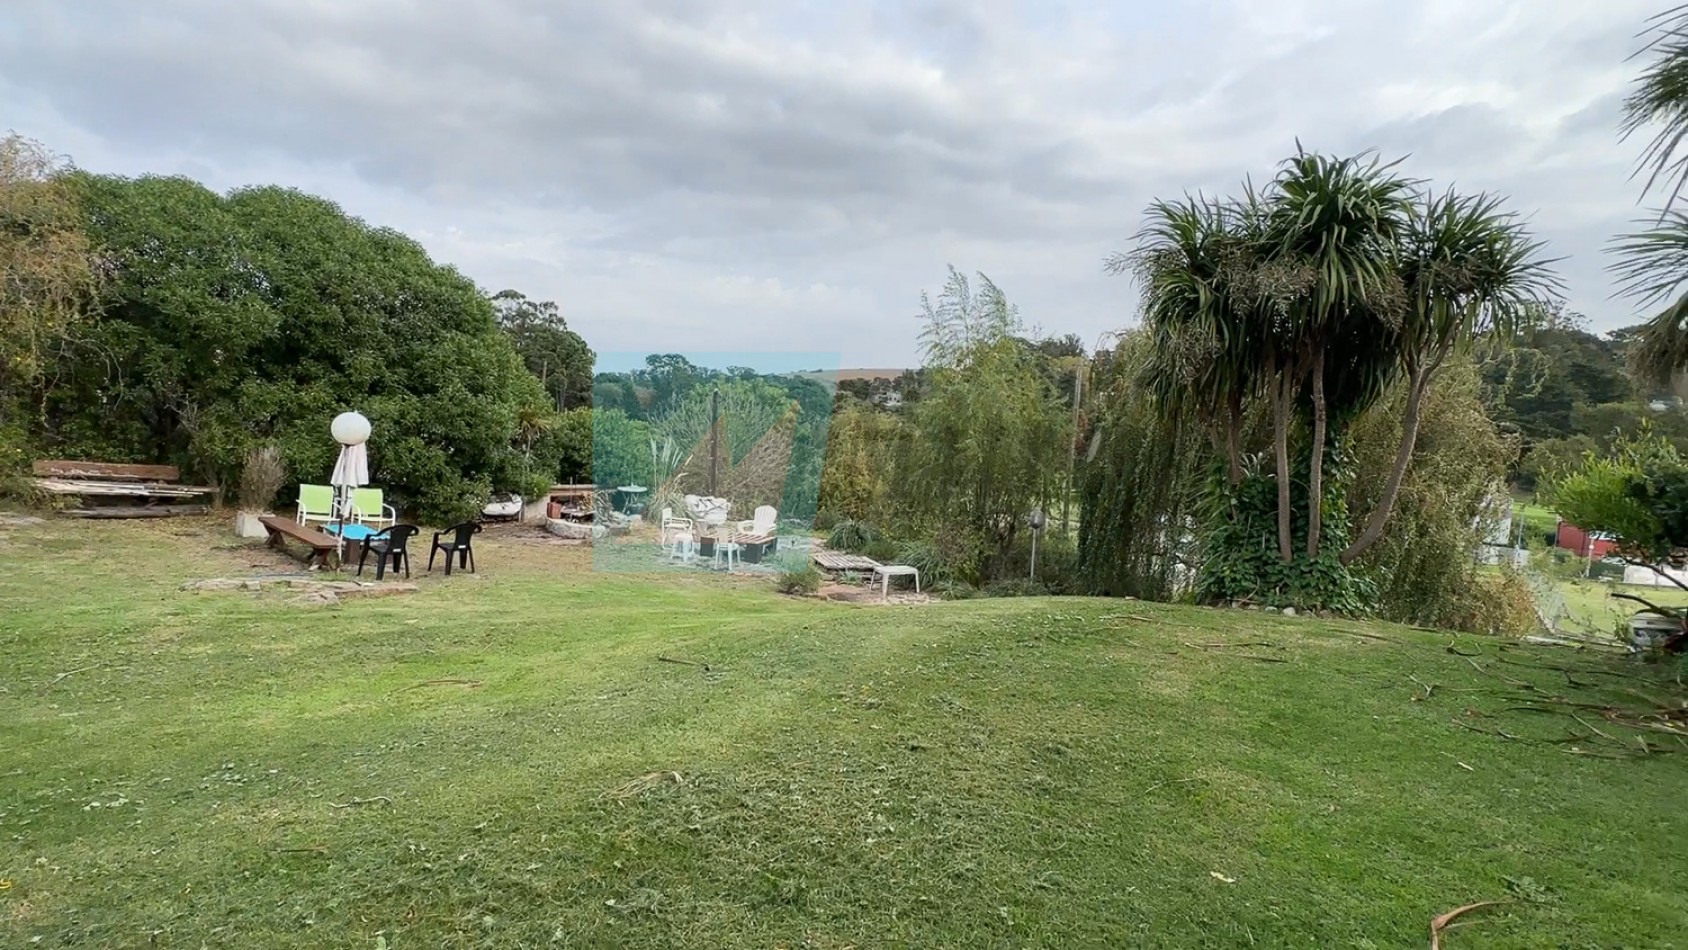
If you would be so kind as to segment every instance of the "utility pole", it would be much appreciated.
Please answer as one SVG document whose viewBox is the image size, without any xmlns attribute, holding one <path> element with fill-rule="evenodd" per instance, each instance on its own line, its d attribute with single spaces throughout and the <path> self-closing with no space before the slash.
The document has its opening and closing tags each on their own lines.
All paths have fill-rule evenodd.
<svg viewBox="0 0 1688 950">
<path fill-rule="evenodd" d="M 719 392 L 718 388 L 711 391 L 710 455 L 709 476 L 709 491 L 711 497 L 718 497 L 717 486 L 718 473 L 717 469 L 719 453 L 719 429 L 718 425 L 719 415 L 718 402 Z"/>
</svg>

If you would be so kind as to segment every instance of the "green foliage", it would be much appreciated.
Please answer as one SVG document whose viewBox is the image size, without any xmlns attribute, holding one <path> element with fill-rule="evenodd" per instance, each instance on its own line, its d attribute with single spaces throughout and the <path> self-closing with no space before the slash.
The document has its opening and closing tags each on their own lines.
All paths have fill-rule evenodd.
<svg viewBox="0 0 1688 950">
<path fill-rule="evenodd" d="M 1509 567 L 1503 566 L 1497 571 L 1476 573 L 1469 583 L 1450 592 L 1450 596 L 1442 601 L 1435 625 L 1439 627 L 1487 635 L 1520 636 L 1538 631 L 1541 626 L 1535 593 L 1523 575 Z"/>
<path fill-rule="evenodd" d="M 948 553 L 938 544 L 929 540 L 915 540 L 901 542 L 896 546 L 894 558 L 896 563 L 913 567 L 920 571 L 923 584 L 935 587 L 957 580 L 964 572 L 967 565 L 958 566 L 952 563 Z"/>
<path fill-rule="evenodd" d="M 416 242 L 349 217 L 328 201 L 278 187 L 248 188 L 220 196 L 189 180 L 169 178 L 124 179 L 78 174 L 72 178 L 90 237 L 113 271 L 101 300 L 102 316 L 56 357 L 53 386 L 40 391 L 37 440 L 43 452 L 124 461 L 173 462 L 191 478 L 216 486 L 235 486 L 247 451 L 260 443 L 275 443 L 294 478 L 325 480 L 338 449 L 326 431 L 335 413 L 354 408 L 371 419 L 371 477 L 400 508 L 414 508 L 425 521 L 446 522 L 477 513 L 491 490 L 530 492 L 541 480 L 516 445 L 521 414 L 545 405 L 545 397 L 497 327 L 491 306 L 469 280 L 431 260 Z"/>
<path fill-rule="evenodd" d="M 1487 628 L 1470 619 L 1488 584 L 1476 563 L 1483 543 L 1511 504 L 1503 489 L 1506 473 L 1517 452 L 1516 439 L 1504 437 L 1484 410 L 1476 368 L 1468 359 L 1457 358 L 1423 402 L 1421 433 L 1397 502 L 1396 511 L 1383 538 L 1355 563 L 1377 586 L 1377 612 L 1388 620 L 1488 633 Z M 1353 427 L 1349 444 L 1354 459 L 1355 483 L 1349 499 L 1363 514 L 1378 502 L 1399 444 L 1407 393 L 1400 385 Z"/>
<path fill-rule="evenodd" d="M 102 275 L 94 251 L 80 226 L 80 215 L 73 189 L 67 186 L 68 163 L 41 144 L 12 133 L 0 138 L 0 426 L 23 408 L 20 404 L 31 386 L 39 383 L 52 346 L 86 316 Z"/>
<path fill-rule="evenodd" d="M 806 562 L 800 566 L 784 568 L 778 575 L 775 582 L 776 589 L 783 593 L 797 595 L 812 595 L 819 591 L 822 581 L 822 576 L 812 563 Z"/>
<path fill-rule="evenodd" d="M 864 553 L 870 545 L 880 540 L 880 535 L 873 526 L 865 522 L 847 519 L 838 521 L 827 538 L 827 545 L 830 549 L 852 553 Z"/>
<path fill-rule="evenodd" d="M 1248 460 L 1244 479 L 1234 486 L 1216 472 L 1203 501 L 1202 559 L 1195 595 L 1206 603 L 1241 601 L 1262 605 L 1317 609 L 1352 615 L 1367 614 L 1377 600 L 1376 587 L 1367 577 L 1343 564 L 1339 556 L 1348 526 L 1346 503 L 1348 474 L 1339 457 L 1332 459 L 1332 477 L 1326 480 L 1325 535 L 1331 543 L 1315 558 L 1308 559 L 1303 552 L 1287 563 L 1280 558 L 1275 543 L 1278 506 L 1276 480 L 1261 470 L 1257 460 Z M 1298 523 L 1294 525 L 1296 537 L 1305 536 L 1303 495 L 1308 490 L 1303 466 L 1292 483 Z"/>
<path fill-rule="evenodd" d="M 836 413 L 829 428 L 825 465 L 820 482 L 820 505 L 839 516 L 862 520 L 888 517 L 890 513 L 892 480 L 904 428 L 898 416 L 850 403 Z"/>
<path fill-rule="evenodd" d="M 613 488 L 624 485 L 635 484 L 651 487 L 654 480 L 649 425 L 645 422 L 631 419 L 620 409 L 602 409 L 595 407 L 592 411 L 592 449 L 593 483 L 603 488 Z"/>
<path fill-rule="evenodd" d="M 944 530 L 963 532 L 975 540 L 982 559 L 967 573 L 990 577 L 1023 529 L 1027 514 L 1035 507 L 1049 508 L 1063 484 L 1072 435 L 1071 416 L 1040 370 L 1039 356 L 1008 334 L 1017 327 L 1012 309 L 988 280 L 980 293 L 969 295 L 968 285 L 952 272 L 952 280 L 936 304 L 924 300 L 929 321 L 925 338 L 931 358 L 927 391 L 908 414 L 907 430 L 895 470 L 892 498 L 898 516 L 912 534 L 931 535 Z"/>
<path fill-rule="evenodd" d="M 984 596 L 993 598 L 1012 597 L 1046 596 L 1051 592 L 1046 586 L 1038 581 L 1024 577 L 1004 578 L 992 581 L 980 589 Z"/>
<path fill-rule="evenodd" d="M 569 330 L 555 303 L 550 301 L 533 301 L 515 290 L 505 290 L 491 296 L 499 327 L 509 339 L 530 373 L 538 379 L 559 411 L 589 406 L 592 392 L 591 374 L 595 355 L 579 335 Z"/>
<path fill-rule="evenodd" d="M 1095 418 L 1089 437 L 1089 455 L 1080 484 L 1081 506 L 1076 568 L 1086 593 L 1169 601 L 1178 594 L 1181 563 L 1193 563 L 1196 557 L 1189 528 L 1208 464 L 1208 447 L 1196 426 L 1182 425 L 1165 417 L 1147 390 L 1138 384 L 1155 342 L 1139 330 L 1124 336 L 1109 359 L 1098 359 L 1092 375 Z"/>
<path fill-rule="evenodd" d="M 838 514 L 829 510 L 823 509 L 816 512 L 811 525 L 815 531 L 830 533 L 841 519 Z"/>
<path fill-rule="evenodd" d="M 881 537 L 868 543 L 861 553 L 874 560 L 884 563 L 895 563 L 899 550 L 897 543 L 889 539 Z"/>
<path fill-rule="evenodd" d="M 543 466 L 547 466 L 551 476 L 557 483 L 568 484 L 591 483 L 593 478 L 593 410 L 588 407 L 579 407 L 556 413 L 545 431 L 535 443 L 532 456 Z"/>
<path fill-rule="evenodd" d="M 1688 499 L 1687 464 L 1673 446 L 1659 437 L 1647 433 L 1618 440 L 1609 454 L 1588 453 L 1580 466 L 1550 481 L 1542 497 L 1561 517 L 1585 530 L 1615 535 L 1627 555 L 1654 563 L 1669 557 L 1676 548 L 1688 546 L 1688 524 L 1680 510 Z"/>
</svg>

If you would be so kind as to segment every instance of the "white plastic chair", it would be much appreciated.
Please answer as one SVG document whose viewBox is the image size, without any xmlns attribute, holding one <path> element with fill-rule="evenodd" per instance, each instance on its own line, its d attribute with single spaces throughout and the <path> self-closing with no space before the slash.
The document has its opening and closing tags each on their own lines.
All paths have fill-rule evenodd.
<svg viewBox="0 0 1688 950">
<path fill-rule="evenodd" d="M 672 507 L 664 507 L 661 512 L 661 519 L 659 523 L 659 544 L 670 544 L 671 539 L 677 535 L 695 536 L 695 525 L 691 519 L 674 515 Z"/>
<path fill-rule="evenodd" d="M 777 510 L 773 506 L 763 505 L 755 509 L 752 520 L 738 522 L 738 533 L 747 535 L 762 536 L 774 534 L 777 523 Z"/>
<path fill-rule="evenodd" d="M 735 536 L 727 536 L 716 541 L 714 545 L 714 553 L 712 566 L 720 566 L 724 557 L 726 564 L 726 571 L 732 572 L 735 558 L 739 558 L 739 562 L 742 567 L 742 545 L 735 540 Z"/>
</svg>

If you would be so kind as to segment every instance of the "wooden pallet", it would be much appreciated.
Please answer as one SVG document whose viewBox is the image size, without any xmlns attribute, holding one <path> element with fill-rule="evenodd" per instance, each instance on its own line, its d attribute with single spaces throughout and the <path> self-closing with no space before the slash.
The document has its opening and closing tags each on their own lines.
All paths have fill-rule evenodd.
<svg viewBox="0 0 1688 950">
<path fill-rule="evenodd" d="M 821 569 L 832 571 L 851 571 L 870 572 L 883 566 L 880 562 L 864 556 L 830 551 L 816 551 L 811 557 Z"/>
</svg>

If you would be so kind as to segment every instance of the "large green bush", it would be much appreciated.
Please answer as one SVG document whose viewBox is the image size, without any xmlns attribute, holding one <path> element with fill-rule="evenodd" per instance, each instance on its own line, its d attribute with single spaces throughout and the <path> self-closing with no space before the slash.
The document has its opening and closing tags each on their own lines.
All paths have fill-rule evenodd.
<svg viewBox="0 0 1688 950">
<path fill-rule="evenodd" d="M 232 489 L 248 449 L 266 441 L 279 446 L 294 480 L 326 481 L 338 450 L 327 429 L 335 413 L 356 409 L 371 419 L 371 477 L 400 508 L 414 508 L 423 519 L 441 523 L 478 512 L 491 490 L 533 491 L 545 478 L 514 447 L 519 415 L 548 401 L 495 323 L 492 307 L 472 283 L 451 268 L 435 264 L 415 241 L 348 216 L 329 201 L 278 187 L 246 188 L 223 196 L 182 178 L 120 178 L 79 174 L 73 178 L 90 239 L 110 269 L 98 319 L 58 355 L 40 399 L 38 447 L 43 452 L 117 461 L 176 463 L 189 478 Z"/>
</svg>

